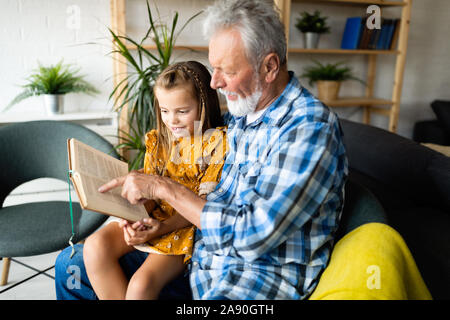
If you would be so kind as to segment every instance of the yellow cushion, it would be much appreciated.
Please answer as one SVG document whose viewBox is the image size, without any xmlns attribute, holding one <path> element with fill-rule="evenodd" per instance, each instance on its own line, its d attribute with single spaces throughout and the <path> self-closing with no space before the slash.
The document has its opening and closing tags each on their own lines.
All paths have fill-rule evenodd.
<svg viewBox="0 0 450 320">
<path fill-rule="evenodd" d="M 379 223 L 368 223 L 357 228 L 338 241 L 333 250 L 328 267 L 324 271 L 316 288 L 310 298 L 312 300 L 372 300 L 385 299 L 389 300 L 420 299 L 432 299 L 432 298 L 419 272 L 415 262 L 409 250 L 399 233 L 387 225 Z"/>
</svg>

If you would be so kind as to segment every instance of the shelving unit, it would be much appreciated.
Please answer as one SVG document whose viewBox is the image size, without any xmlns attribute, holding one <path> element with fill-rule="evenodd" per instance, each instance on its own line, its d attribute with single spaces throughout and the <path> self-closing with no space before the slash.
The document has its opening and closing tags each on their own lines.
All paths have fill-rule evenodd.
<svg viewBox="0 0 450 320">
<path fill-rule="evenodd" d="M 330 5 L 331 6 L 360 6 L 377 5 L 381 7 L 397 7 L 401 8 L 399 36 L 396 50 L 343 50 L 338 48 L 324 49 L 312 49 L 292 48 L 288 46 L 288 54 L 316 54 L 339 55 L 363 55 L 367 57 L 367 74 L 365 94 L 360 97 L 343 97 L 333 101 L 323 101 L 331 107 L 363 107 L 363 122 L 369 125 L 372 112 L 389 117 L 388 131 L 396 132 L 398 121 L 407 47 L 412 0 L 273 0 L 281 12 L 281 19 L 285 27 L 287 39 L 289 39 L 289 30 L 292 2 L 299 2 Z M 396 56 L 394 76 L 391 99 L 385 99 L 374 96 L 374 88 L 377 66 L 377 59 L 378 55 L 392 55 Z M 111 0 L 111 25 L 114 32 L 121 35 L 126 34 L 125 0 Z M 114 84 L 118 83 L 125 78 L 127 70 L 126 62 L 119 54 L 114 57 Z M 119 125 L 120 130 L 128 131 L 126 106 L 120 116 Z M 174 46 L 179 50 L 191 50 L 207 52 L 208 46 Z M 147 45 L 145 49 L 155 49 L 155 46 Z M 133 50 L 133 45 L 127 47 Z"/>
<path fill-rule="evenodd" d="M 367 74 L 365 95 L 361 97 L 340 98 L 334 101 L 323 101 L 331 107 L 353 107 L 358 106 L 364 108 L 363 117 L 363 122 L 369 125 L 372 112 L 389 117 L 388 131 L 396 132 L 397 128 L 406 56 L 412 0 L 334 0 L 274 0 L 281 13 L 281 19 L 285 27 L 287 38 L 289 40 L 289 30 L 291 11 L 291 2 L 299 2 L 321 4 L 333 6 L 341 5 L 354 6 L 360 6 L 377 5 L 381 7 L 400 7 L 401 11 L 399 35 L 397 46 L 397 50 L 354 50 L 332 49 L 311 49 L 291 48 L 287 49 L 289 54 L 303 54 L 307 53 L 312 54 L 349 55 L 367 55 L 367 66 L 368 70 Z M 377 59 L 378 55 L 395 55 L 396 57 L 394 78 L 392 88 L 392 95 L 391 99 L 385 99 L 374 97 L 374 87 L 377 65 Z"/>
</svg>

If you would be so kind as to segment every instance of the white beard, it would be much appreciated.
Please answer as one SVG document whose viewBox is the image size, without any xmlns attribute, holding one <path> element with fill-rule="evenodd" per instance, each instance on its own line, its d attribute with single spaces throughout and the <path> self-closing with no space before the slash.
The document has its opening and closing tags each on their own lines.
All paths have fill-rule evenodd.
<svg viewBox="0 0 450 320">
<path fill-rule="evenodd" d="M 219 88 L 218 90 L 221 94 L 225 95 L 227 102 L 227 106 L 230 113 L 235 116 L 238 117 L 244 116 L 255 111 L 260 98 L 262 94 L 262 90 L 259 85 L 253 94 L 245 98 L 242 98 L 238 95 L 232 92 L 225 91 Z M 228 100 L 227 95 L 237 96 L 237 100 Z"/>
</svg>

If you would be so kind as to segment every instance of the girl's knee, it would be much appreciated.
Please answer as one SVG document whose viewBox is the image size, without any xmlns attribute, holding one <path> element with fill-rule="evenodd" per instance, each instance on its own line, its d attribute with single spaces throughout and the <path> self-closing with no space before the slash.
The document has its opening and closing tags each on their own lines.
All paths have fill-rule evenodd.
<svg viewBox="0 0 450 320">
<path fill-rule="evenodd" d="M 158 278 L 156 274 L 152 272 L 141 272 L 137 271 L 131 278 L 128 285 L 127 294 L 127 299 L 150 299 L 157 298 L 160 290 L 158 282 Z"/>
<path fill-rule="evenodd" d="M 107 236 L 103 233 L 96 232 L 87 238 L 84 245 L 83 253 L 83 257 L 86 263 L 90 263 L 102 260 L 105 256 L 108 251 L 108 243 Z"/>
</svg>

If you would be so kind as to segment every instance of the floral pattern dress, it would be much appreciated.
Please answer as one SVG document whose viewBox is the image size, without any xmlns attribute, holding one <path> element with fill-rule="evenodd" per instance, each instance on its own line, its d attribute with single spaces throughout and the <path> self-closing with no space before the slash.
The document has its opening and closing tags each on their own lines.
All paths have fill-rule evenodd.
<svg viewBox="0 0 450 320">
<path fill-rule="evenodd" d="M 157 153 L 157 130 L 152 130 L 146 134 L 146 151 L 144 163 L 144 173 L 149 174 L 157 174 L 163 170 L 163 175 L 187 187 L 198 195 L 205 195 L 213 191 L 219 182 L 227 149 L 226 134 L 226 127 L 219 127 L 214 130 L 207 130 L 202 137 L 180 138 L 174 141 L 168 158 L 161 151 Z M 185 255 L 184 262 L 188 262 L 192 255 L 195 227 L 190 226 L 172 232 L 141 245 L 135 246 L 138 250 L 154 253 L 170 255 Z M 156 219 L 163 221 L 177 213 L 166 201 L 160 201 L 150 214 Z"/>
</svg>

